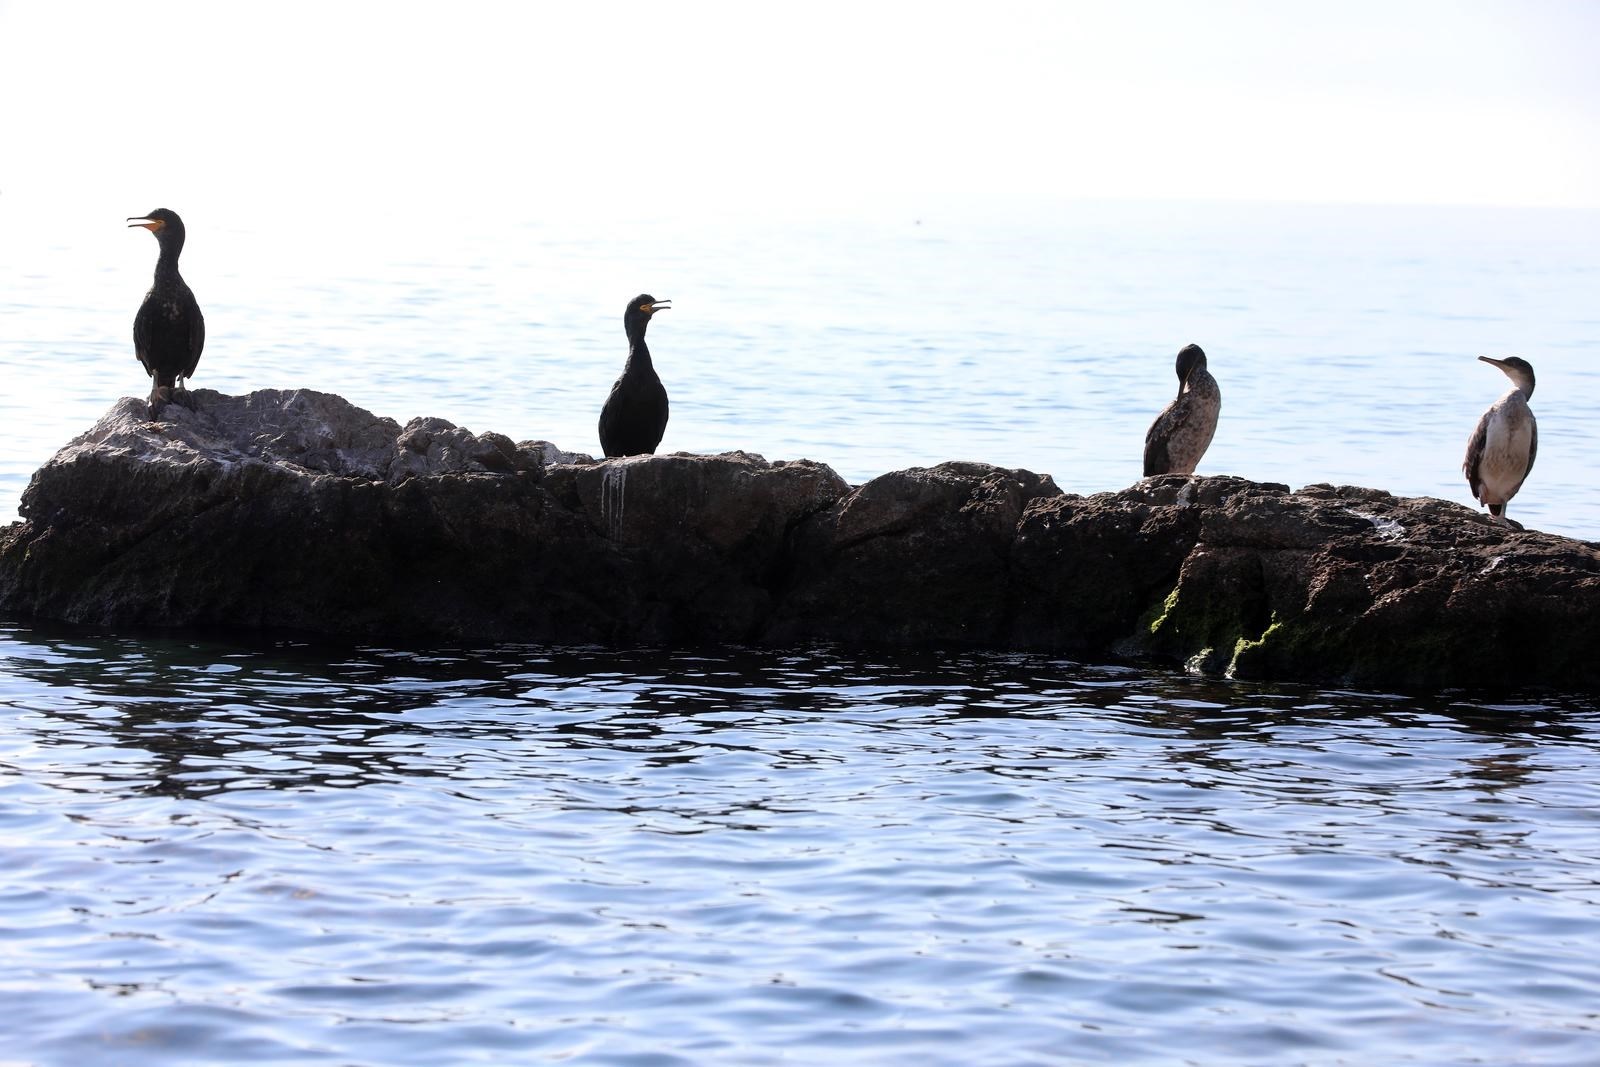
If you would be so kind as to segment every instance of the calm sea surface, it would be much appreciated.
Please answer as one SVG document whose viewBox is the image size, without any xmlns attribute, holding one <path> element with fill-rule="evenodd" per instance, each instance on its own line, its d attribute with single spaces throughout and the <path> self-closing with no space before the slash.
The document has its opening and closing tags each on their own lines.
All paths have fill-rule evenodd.
<svg viewBox="0 0 1600 1067">
<path fill-rule="evenodd" d="M 1037 657 L 866 654 L 844 650 L 387 649 L 84 630 L 0 623 L 0 1064 L 580 1064 L 1597 1063 L 1600 1050 L 1600 703 L 1552 694 L 1377 694 L 1233 683 Z M 1114 489 L 1136 480 L 1144 427 L 1173 393 L 1176 349 L 1201 342 L 1224 392 L 1223 422 L 1201 470 L 1299 484 L 1332 480 L 1468 501 L 1459 458 L 1472 423 L 1507 383 L 1475 355 L 1523 355 L 1537 368 L 1541 456 L 1510 513 L 1532 527 L 1600 539 L 1600 215 L 1560 212 L 1107 204 L 815 222 L 665 217 L 631 226 L 574 219 L 481 217 L 467 202 L 396 218 L 194 214 L 183 268 L 208 314 L 208 346 L 195 383 L 222 390 L 314 386 L 403 421 L 418 414 L 592 452 L 598 406 L 625 356 L 621 309 L 639 291 L 674 300 L 649 335 L 674 408 L 664 448 L 820 459 L 851 480 L 958 457 L 1051 472 L 1066 491 Z M 157 250 L 145 232 L 0 200 L 1 517 L 10 518 L 31 471 L 122 396 L 148 391 L 128 334 Z"/>
</svg>

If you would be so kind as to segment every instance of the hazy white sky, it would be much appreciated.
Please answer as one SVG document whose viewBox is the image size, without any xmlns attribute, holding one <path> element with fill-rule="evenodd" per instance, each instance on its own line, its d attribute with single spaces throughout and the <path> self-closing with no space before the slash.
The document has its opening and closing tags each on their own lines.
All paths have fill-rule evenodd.
<svg viewBox="0 0 1600 1067">
<path fill-rule="evenodd" d="M 588 210 L 610 205 L 634 212 L 776 205 L 800 214 L 861 202 L 933 203 L 959 197 L 1157 197 L 1600 206 L 1600 2 L 1585 0 L 1281 2 L 807 3 L 312 4 L 0 2 L 0 210 L 66 200 L 119 216 L 161 204 L 256 214 L 367 204 L 438 212 Z"/>
</svg>

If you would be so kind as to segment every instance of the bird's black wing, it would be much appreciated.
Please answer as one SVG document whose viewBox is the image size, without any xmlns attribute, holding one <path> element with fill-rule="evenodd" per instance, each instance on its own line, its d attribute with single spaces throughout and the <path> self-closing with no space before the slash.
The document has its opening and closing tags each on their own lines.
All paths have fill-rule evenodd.
<svg viewBox="0 0 1600 1067">
<path fill-rule="evenodd" d="M 631 378 L 625 374 L 614 385 L 602 410 L 599 422 L 599 433 L 603 452 L 607 457 L 653 454 L 664 432 L 668 418 L 668 402 L 664 387 L 653 377 L 635 376 Z"/>
<path fill-rule="evenodd" d="M 621 426 L 624 421 L 623 379 L 619 377 L 614 383 L 602 408 L 598 422 L 598 432 L 603 456 L 610 457 L 624 455 Z"/>
<path fill-rule="evenodd" d="M 193 375 L 203 351 L 205 339 L 205 322 L 197 302 L 190 293 L 187 300 L 189 315 L 188 357 L 181 377 L 187 378 Z"/>
<path fill-rule="evenodd" d="M 668 398 L 663 386 L 660 393 L 659 419 L 653 427 L 653 441 L 650 447 L 652 454 L 658 446 L 664 434 L 669 419 L 669 407 Z"/>
<path fill-rule="evenodd" d="M 133 327 L 133 334 L 136 356 L 148 375 L 154 375 L 154 369 L 151 360 L 151 351 L 153 340 L 155 308 L 151 293 L 147 295 L 136 314 Z"/>
<path fill-rule="evenodd" d="M 1466 477 L 1474 499 L 1481 501 L 1481 492 L 1482 482 L 1480 472 L 1481 463 L 1486 449 L 1487 435 L 1491 412 L 1485 411 L 1469 440 L 1462 469 Z"/>
</svg>

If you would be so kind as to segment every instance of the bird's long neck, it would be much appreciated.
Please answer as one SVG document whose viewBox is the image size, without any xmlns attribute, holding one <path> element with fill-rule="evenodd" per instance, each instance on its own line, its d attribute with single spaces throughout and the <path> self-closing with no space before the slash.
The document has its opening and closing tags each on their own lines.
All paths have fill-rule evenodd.
<svg viewBox="0 0 1600 1067">
<path fill-rule="evenodd" d="M 160 253 L 155 270 L 155 278 L 157 282 L 171 282 L 179 280 L 178 262 L 182 247 L 182 241 L 168 241 L 161 242 Z"/>
<path fill-rule="evenodd" d="M 647 322 L 643 322 L 635 327 L 630 325 L 627 334 L 630 346 L 627 363 L 624 369 L 625 373 L 633 371 L 653 371 L 653 365 L 650 352 L 645 339 Z"/>
</svg>

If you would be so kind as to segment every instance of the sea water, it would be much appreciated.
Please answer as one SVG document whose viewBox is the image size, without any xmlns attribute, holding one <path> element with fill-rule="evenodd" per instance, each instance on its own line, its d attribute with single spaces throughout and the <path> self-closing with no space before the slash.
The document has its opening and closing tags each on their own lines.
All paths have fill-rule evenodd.
<svg viewBox="0 0 1600 1067">
<path fill-rule="evenodd" d="M 1219 682 L 1031 656 L 858 654 L 842 650 L 334 649 L 10 626 L 0 630 L 1 987 L 8 1062 L 52 1064 L 393 1063 L 775 1064 L 780 1063 L 1594 1063 L 1600 1046 L 1600 713 L 1590 701 L 1548 696 L 1391 695 Z"/>
<path fill-rule="evenodd" d="M 467 208 L 442 216 L 189 219 L 182 269 L 207 314 L 207 344 L 194 383 L 234 394 L 265 387 L 323 389 L 400 422 L 419 415 L 596 453 L 598 410 L 627 353 L 621 312 L 639 292 L 674 301 L 650 326 L 649 344 L 672 403 L 663 451 L 746 451 L 827 462 L 854 484 L 888 471 L 962 458 L 1051 473 L 1065 492 L 1111 491 L 1139 478 L 1144 430 L 1175 393 L 1174 356 L 1188 342 L 1203 345 L 1224 399 L 1217 437 L 1199 469 L 1292 485 L 1332 481 L 1472 503 L 1460 462 L 1477 417 L 1510 383 L 1476 355 L 1528 358 L 1538 373 L 1539 461 L 1509 514 L 1538 529 L 1600 539 L 1600 419 L 1600 212 L 1274 205 L 1099 203 L 816 221 L 730 217 L 619 220 L 476 217 Z M 0 248 L 0 364 L 7 446 L 0 468 L 0 510 L 12 514 L 31 471 L 125 395 L 146 395 L 149 381 L 133 357 L 130 327 L 158 251 L 147 232 L 110 220 L 14 218 Z"/>
<path fill-rule="evenodd" d="M 124 633 L 13 620 L 0 628 L 0 1062 L 29 1064 L 450 1063 L 1594 1063 L 1600 1053 L 1600 706 L 1584 695 L 1456 691 L 1398 694 L 1211 681 L 1143 667 L 1024 656 L 807 649 L 386 648 L 223 635 Z M 1143 430 L 1173 392 L 1176 349 L 1202 343 L 1224 394 L 1223 420 L 1201 470 L 1290 483 L 1347 482 L 1470 502 L 1458 466 L 1468 431 L 1506 382 L 1475 355 L 1523 355 L 1539 372 L 1540 461 L 1510 513 L 1530 526 L 1593 539 L 1599 226 L 1592 215 L 1557 212 L 1104 204 L 827 220 L 657 218 L 636 223 L 527 217 L 190 219 L 184 271 L 208 313 L 208 344 L 195 384 L 223 390 L 318 387 L 401 421 L 418 414 L 593 452 L 597 408 L 623 361 L 622 306 L 639 291 L 674 300 L 649 333 L 674 409 L 664 448 L 818 458 L 851 480 L 958 457 L 1046 471 L 1069 493 L 1116 489 L 1137 479 Z M 10 219 L 0 249 L 0 366 L 6 374 L 2 506 L 13 512 L 30 472 L 122 396 L 148 390 L 127 336 L 156 245 L 122 220 Z"/>
</svg>

